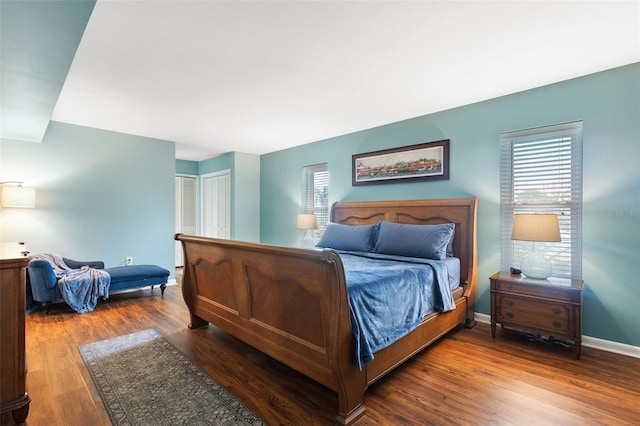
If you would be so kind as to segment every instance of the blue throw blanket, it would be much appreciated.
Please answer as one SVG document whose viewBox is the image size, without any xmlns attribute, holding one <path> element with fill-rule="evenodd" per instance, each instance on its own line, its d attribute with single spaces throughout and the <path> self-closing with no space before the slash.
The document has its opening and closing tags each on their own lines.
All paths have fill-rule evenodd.
<svg viewBox="0 0 640 426">
<path fill-rule="evenodd" d="M 57 281 L 58 287 L 62 296 L 69 306 L 79 313 L 83 313 L 93 311 L 97 303 L 99 297 L 108 298 L 111 278 L 109 274 L 104 270 L 91 268 L 84 266 L 80 269 L 73 269 L 66 265 L 62 257 L 56 254 L 34 254 L 29 257 L 33 260 L 44 260 L 50 263 Z"/>
<path fill-rule="evenodd" d="M 356 356 L 359 368 L 374 358 L 374 352 L 386 347 L 415 329 L 427 315 L 435 311 L 444 312 L 456 309 L 449 284 L 447 267 L 444 261 L 367 253 L 340 251 L 344 267 L 348 290 L 352 326 L 356 348 Z"/>
</svg>

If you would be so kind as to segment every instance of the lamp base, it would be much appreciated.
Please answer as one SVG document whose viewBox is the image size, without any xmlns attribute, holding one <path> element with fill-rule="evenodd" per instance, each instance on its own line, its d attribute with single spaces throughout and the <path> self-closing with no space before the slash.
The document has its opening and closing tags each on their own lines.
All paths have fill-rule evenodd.
<svg viewBox="0 0 640 426">
<path fill-rule="evenodd" d="M 315 247 L 315 243 L 309 232 L 305 232 L 303 237 L 299 240 L 299 247 Z"/>
<path fill-rule="evenodd" d="M 536 279 L 545 279 L 552 275 L 552 263 L 540 252 L 534 248 L 533 251 L 522 259 L 521 268 L 522 274 L 529 278 Z"/>
</svg>

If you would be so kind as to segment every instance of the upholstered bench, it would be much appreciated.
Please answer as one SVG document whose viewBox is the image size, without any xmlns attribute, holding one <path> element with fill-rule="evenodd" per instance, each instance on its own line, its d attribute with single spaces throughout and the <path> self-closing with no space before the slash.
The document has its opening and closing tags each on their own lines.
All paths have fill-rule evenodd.
<svg viewBox="0 0 640 426">
<path fill-rule="evenodd" d="M 79 269 L 83 266 L 88 266 L 97 269 L 102 269 L 110 275 L 109 293 L 151 286 L 159 285 L 163 296 L 170 272 L 163 268 L 156 265 L 135 265 L 104 268 L 104 263 L 100 261 L 94 261 L 84 262 L 63 258 L 66 265 L 73 269 Z M 57 284 L 57 280 L 51 265 L 47 260 L 32 260 L 27 268 L 27 280 L 31 290 L 33 301 L 41 303 L 48 312 L 48 305 L 57 300 L 64 300 Z"/>
<path fill-rule="evenodd" d="M 165 290 L 170 272 L 165 269 L 155 265 L 132 265 L 130 266 L 123 266 L 107 268 L 105 270 L 111 277 L 110 291 L 116 291 L 150 286 L 159 285 L 163 296 Z"/>
</svg>

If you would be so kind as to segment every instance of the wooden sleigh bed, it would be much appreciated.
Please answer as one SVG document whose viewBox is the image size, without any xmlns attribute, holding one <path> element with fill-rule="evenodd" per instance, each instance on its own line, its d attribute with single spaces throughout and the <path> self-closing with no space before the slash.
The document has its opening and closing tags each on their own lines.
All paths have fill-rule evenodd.
<svg viewBox="0 0 640 426">
<path fill-rule="evenodd" d="M 332 249 L 306 249 L 188 236 L 179 233 L 174 238 L 182 242 L 185 262 L 182 292 L 190 313 L 190 328 L 204 327 L 211 323 L 248 344 L 334 391 L 338 394 L 339 405 L 336 420 L 339 424 L 351 425 L 365 413 L 364 395 L 368 386 L 457 326 L 473 327 L 477 282 L 476 226 L 477 198 L 334 203 L 331 212 L 331 222 L 354 225 L 375 224 L 382 220 L 407 224 L 455 223 L 453 246 L 454 256 L 460 259 L 460 288 L 454 292 L 455 309 L 448 312 L 437 312 L 426 316 L 417 328 L 391 345 L 375 353 L 375 358 L 359 370 L 355 354 L 345 274 L 340 254 Z"/>
</svg>

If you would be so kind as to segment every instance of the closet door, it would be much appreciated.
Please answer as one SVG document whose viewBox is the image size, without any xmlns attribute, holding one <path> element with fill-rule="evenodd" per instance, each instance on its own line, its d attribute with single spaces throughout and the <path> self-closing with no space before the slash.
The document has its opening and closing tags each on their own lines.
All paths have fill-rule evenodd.
<svg viewBox="0 0 640 426">
<path fill-rule="evenodd" d="M 230 172 L 227 170 L 222 172 L 205 175 L 202 176 L 202 214 L 203 236 L 207 237 L 231 239 L 231 225 Z"/>
<path fill-rule="evenodd" d="M 175 218 L 175 227 L 176 233 L 183 233 L 189 235 L 196 235 L 197 231 L 197 177 L 185 175 L 177 175 L 175 179 L 175 195 L 176 199 Z M 183 255 L 181 243 L 176 241 L 175 254 L 175 263 L 177 267 L 183 266 Z"/>
</svg>

